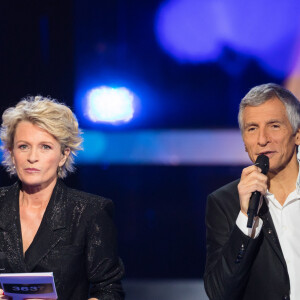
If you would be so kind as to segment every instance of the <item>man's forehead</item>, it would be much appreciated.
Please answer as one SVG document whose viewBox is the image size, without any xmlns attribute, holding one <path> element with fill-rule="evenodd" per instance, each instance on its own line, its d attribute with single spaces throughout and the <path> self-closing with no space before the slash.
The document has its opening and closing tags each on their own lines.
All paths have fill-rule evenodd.
<svg viewBox="0 0 300 300">
<path fill-rule="evenodd" d="M 243 123 L 244 127 L 252 123 L 264 123 L 275 122 L 277 121 L 286 123 L 286 122 L 290 123 L 287 114 L 285 105 L 277 98 L 271 98 L 271 99 L 257 106 L 246 106 L 243 112 Z"/>
<path fill-rule="evenodd" d="M 254 106 L 248 105 L 244 108 L 244 112 L 243 114 L 245 118 L 245 115 L 256 115 L 257 113 L 274 114 L 282 115 L 286 115 L 286 108 L 283 102 L 281 101 L 276 97 L 275 97 L 268 100 L 261 104 Z"/>
</svg>

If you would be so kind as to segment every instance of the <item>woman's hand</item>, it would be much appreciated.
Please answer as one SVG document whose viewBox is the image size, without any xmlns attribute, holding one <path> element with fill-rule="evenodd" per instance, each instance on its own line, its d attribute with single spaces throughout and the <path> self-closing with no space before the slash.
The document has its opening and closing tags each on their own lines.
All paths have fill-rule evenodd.
<svg viewBox="0 0 300 300">
<path fill-rule="evenodd" d="M 0 289 L 0 299 L 3 300 L 11 300 L 11 298 L 7 296 L 5 296 L 3 291 L 4 290 Z"/>
<path fill-rule="evenodd" d="M 2 289 L 0 289 L 0 300 L 12 300 L 12 298 L 4 295 L 4 293 Z M 46 299 L 44 298 L 45 299 L 38 298 L 40 299 L 36 298 L 32 299 L 34 298 L 26 298 L 26 300 L 54 300 L 52 299 Z M 93 299 L 95 299 L 94 297 Z"/>
</svg>

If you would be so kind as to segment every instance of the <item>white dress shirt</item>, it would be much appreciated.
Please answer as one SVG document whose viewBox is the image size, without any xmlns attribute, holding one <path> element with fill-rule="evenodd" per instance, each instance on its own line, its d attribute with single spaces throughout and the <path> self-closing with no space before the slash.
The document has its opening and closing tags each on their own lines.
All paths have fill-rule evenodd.
<svg viewBox="0 0 300 300">
<path fill-rule="evenodd" d="M 290 300 L 300 300 L 300 286 L 299 282 L 300 274 L 300 172 L 299 172 L 295 190 L 291 193 L 290 193 L 285 201 L 283 206 L 276 200 L 275 196 L 268 191 L 265 197 L 280 243 L 281 247 L 287 266 L 290 282 Z M 236 222 L 237 226 L 241 229 L 245 235 L 252 236 L 252 229 L 247 228 L 247 217 L 241 211 Z M 255 238 L 259 235 L 263 221 L 259 218 L 254 237 Z"/>
</svg>

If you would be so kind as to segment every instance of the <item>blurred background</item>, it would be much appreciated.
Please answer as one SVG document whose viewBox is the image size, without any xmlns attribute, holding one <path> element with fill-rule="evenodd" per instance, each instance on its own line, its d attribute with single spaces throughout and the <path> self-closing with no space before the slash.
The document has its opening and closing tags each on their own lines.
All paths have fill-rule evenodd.
<svg viewBox="0 0 300 300">
<path fill-rule="evenodd" d="M 237 123 L 238 106 L 241 99 L 253 86 L 271 81 L 284 85 L 300 96 L 300 2 L 296 0 L 279 1 L 263 0 L 242 1 L 234 0 L 142 0 L 84 0 L 29 0 L 17 1 L 12 0 L 0 2 L 0 112 L 28 95 L 50 96 L 70 106 L 76 114 L 84 133 L 84 151 L 77 156 L 77 172 L 65 180 L 69 186 L 113 199 L 116 207 L 115 221 L 118 228 L 119 250 L 126 267 L 125 289 L 129 300 L 184 300 L 205 299 L 202 280 L 205 262 L 205 207 L 207 195 L 219 187 L 239 177 L 243 167 L 250 163 L 244 150 Z M 0 172 L 1 186 L 10 184 L 15 180 L 8 177 L 2 168 Z"/>
</svg>

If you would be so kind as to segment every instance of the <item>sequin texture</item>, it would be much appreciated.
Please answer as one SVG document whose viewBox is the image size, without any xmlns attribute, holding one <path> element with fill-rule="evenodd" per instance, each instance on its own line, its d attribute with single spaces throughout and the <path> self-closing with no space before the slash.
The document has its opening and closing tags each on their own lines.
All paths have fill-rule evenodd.
<svg viewBox="0 0 300 300">
<path fill-rule="evenodd" d="M 113 207 L 112 201 L 101 197 L 66 187 L 62 181 L 58 180 L 37 233 L 32 243 L 23 256 L 23 252 L 19 215 L 19 205 L 18 201 L 20 188 L 20 183 L 18 182 L 11 186 L 0 189 L 0 268 L 2 273 L 9 272 L 53 272 L 59 300 L 86 300 L 90 297 L 108 300 L 121 300 L 125 298 L 120 280 L 124 273 L 124 268 L 117 251 L 116 230 L 112 221 Z"/>
</svg>

